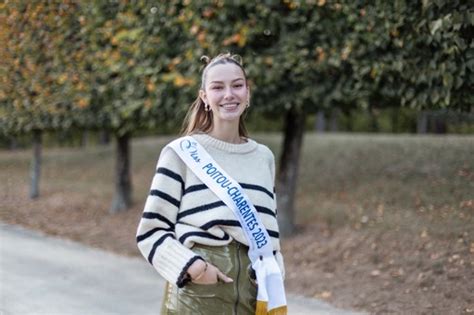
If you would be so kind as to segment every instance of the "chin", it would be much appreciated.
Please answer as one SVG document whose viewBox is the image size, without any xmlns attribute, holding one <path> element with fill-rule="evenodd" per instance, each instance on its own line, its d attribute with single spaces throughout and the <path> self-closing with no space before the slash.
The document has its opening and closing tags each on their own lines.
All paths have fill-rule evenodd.
<svg viewBox="0 0 474 315">
<path fill-rule="evenodd" d="M 243 113 L 243 111 L 239 110 L 238 111 L 232 112 L 219 112 L 216 118 L 226 121 L 232 121 L 236 120 L 238 121 Z"/>
<path fill-rule="evenodd" d="M 240 116 L 235 116 L 237 117 L 221 117 L 220 120 L 227 121 L 229 122 L 236 121 L 238 122 L 240 118 Z"/>
<path fill-rule="evenodd" d="M 220 120 L 229 122 L 234 121 L 239 121 L 240 117 L 241 117 L 241 113 L 239 114 L 230 114 L 218 115 L 217 119 L 218 118 Z"/>
</svg>

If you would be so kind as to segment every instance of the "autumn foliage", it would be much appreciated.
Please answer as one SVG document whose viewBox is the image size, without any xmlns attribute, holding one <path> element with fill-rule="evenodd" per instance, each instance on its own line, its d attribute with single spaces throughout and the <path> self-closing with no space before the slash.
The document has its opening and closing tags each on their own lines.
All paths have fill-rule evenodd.
<svg viewBox="0 0 474 315">
<path fill-rule="evenodd" d="M 364 4 L 352 1 L 335 2 L 319 1 L 290 1 L 259 3 L 214 1 L 202 3 L 197 1 L 172 1 L 156 4 L 146 1 L 79 2 L 75 1 L 6 1 L 1 6 L 1 39 L 5 44 L 0 49 L 1 62 L 0 117 L 3 131 L 11 133 L 27 132 L 34 129 L 59 129 L 73 126 L 87 128 L 106 128 L 124 133 L 165 123 L 177 114 L 181 115 L 194 95 L 199 77 L 199 57 L 203 54 L 213 55 L 224 50 L 242 54 L 248 67 L 253 86 L 253 96 L 260 109 L 275 114 L 294 106 L 310 113 L 328 107 L 409 106 L 419 108 L 451 107 L 469 109 L 474 100 L 469 88 L 473 80 L 473 56 L 468 51 L 473 30 L 473 13 L 465 1 L 408 2 L 399 1 Z"/>
</svg>

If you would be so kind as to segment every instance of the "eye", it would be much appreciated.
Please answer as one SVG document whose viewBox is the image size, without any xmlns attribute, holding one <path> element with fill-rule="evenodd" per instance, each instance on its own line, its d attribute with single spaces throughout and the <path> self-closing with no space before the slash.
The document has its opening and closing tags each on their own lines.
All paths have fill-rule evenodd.
<svg viewBox="0 0 474 315">
<path fill-rule="evenodd" d="M 218 90 L 222 89 L 222 86 L 212 86 L 211 89 L 214 90 Z"/>
<path fill-rule="evenodd" d="M 240 84 L 235 84 L 234 87 L 239 88 L 243 86 L 243 84 L 238 83 Z"/>
</svg>

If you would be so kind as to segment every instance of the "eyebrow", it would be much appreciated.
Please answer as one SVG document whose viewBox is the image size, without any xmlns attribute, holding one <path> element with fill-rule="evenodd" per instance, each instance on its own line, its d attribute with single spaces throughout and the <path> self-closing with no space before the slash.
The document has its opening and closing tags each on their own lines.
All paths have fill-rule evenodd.
<svg viewBox="0 0 474 315">
<path fill-rule="evenodd" d="M 245 80 L 242 78 L 237 78 L 239 79 L 235 79 L 231 81 L 233 83 L 240 80 Z M 223 83 L 223 81 L 211 81 L 210 84 L 215 83 Z"/>
</svg>

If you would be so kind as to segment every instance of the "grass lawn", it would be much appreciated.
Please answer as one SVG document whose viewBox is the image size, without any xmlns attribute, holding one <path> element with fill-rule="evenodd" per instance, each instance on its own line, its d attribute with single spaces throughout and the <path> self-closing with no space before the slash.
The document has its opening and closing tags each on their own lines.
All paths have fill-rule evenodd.
<svg viewBox="0 0 474 315">
<path fill-rule="evenodd" d="M 286 280 L 288 291 L 320 298 L 337 305 L 378 313 L 433 314 L 463 314 L 474 313 L 474 199 L 474 136 L 424 136 L 356 134 L 330 134 L 318 135 L 309 133 L 305 137 L 296 202 L 298 233 L 293 237 L 282 241 L 287 271 Z M 113 173 L 114 159 L 112 146 L 44 150 L 39 200 L 32 201 L 27 198 L 30 151 L 0 151 L 0 169 L 3 179 L 0 183 L 0 220 L 40 230 L 126 255 L 139 255 L 135 242 L 135 233 L 160 150 L 170 137 L 133 139 L 132 148 L 132 175 L 135 204 L 129 211 L 115 215 L 107 214 L 113 191 Z M 270 147 L 278 158 L 280 150 L 281 134 L 259 134 L 254 138 Z"/>
</svg>

